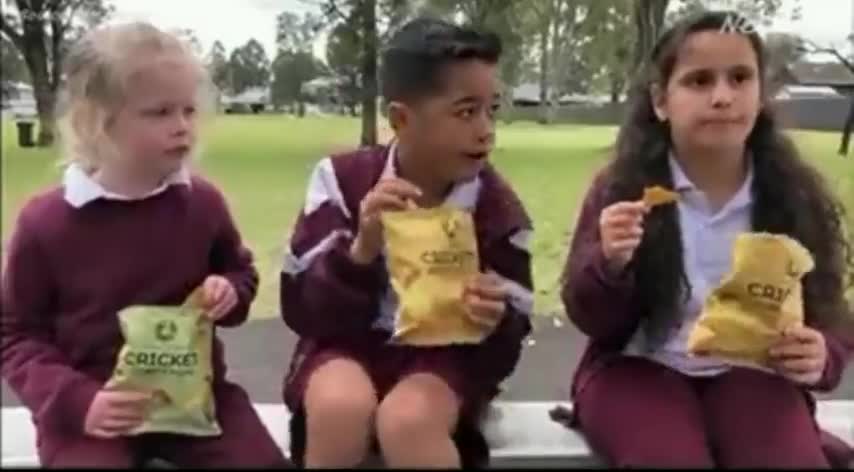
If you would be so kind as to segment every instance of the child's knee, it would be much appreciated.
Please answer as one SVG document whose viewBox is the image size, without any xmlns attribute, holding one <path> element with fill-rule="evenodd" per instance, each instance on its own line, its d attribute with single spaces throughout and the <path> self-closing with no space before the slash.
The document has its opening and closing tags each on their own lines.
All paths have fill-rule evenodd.
<svg viewBox="0 0 854 472">
<path fill-rule="evenodd" d="M 320 367 L 310 378 L 304 400 L 306 418 L 310 425 L 318 426 L 322 424 L 340 427 L 370 421 L 376 411 L 378 401 L 375 390 L 368 376 L 354 361 L 336 359 Z"/>
<path fill-rule="evenodd" d="M 377 434 L 381 443 L 386 443 L 390 440 L 395 440 L 433 435 L 451 435 L 458 419 L 460 402 L 455 393 L 439 377 L 417 377 L 425 374 L 417 374 L 398 384 L 379 406 L 377 417 Z"/>
</svg>

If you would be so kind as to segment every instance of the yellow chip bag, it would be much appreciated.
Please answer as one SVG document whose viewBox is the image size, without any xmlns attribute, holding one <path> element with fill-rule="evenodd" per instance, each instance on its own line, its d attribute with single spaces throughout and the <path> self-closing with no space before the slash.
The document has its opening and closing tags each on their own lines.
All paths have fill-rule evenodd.
<svg viewBox="0 0 854 472">
<path fill-rule="evenodd" d="M 382 216 L 387 255 L 386 259 L 392 287 L 399 299 L 399 308 L 394 321 L 393 343 L 422 346 L 478 343 L 488 334 L 483 327 L 470 320 L 463 302 L 464 286 L 469 279 L 479 273 L 479 257 L 473 220 L 471 214 L 458 209 L 440 207 L 429 209 L 415 209 L 398 212 L 384 212 Z"/>
<path fill-rule="evenodd" d="M 706 300 L 701 314 L 689 337 L 688 344 L 689 351 L 696 355 L 712 355 L 735 364 L 769 368 L 768 351 L 786 328 L 803 324 L 804 320 L 801 278 L 813 269 L 814 263 L 812 256 L 799 242 L 786 236 L 764 233 L 744 233 L 737 236 L 733 252 L 732 270 Z"/>
<path fill-rule="evenodd" d="M 212 384 L 212 362 L 213 324 L 202 316 L 202 311 L 190 300 L 183 306 L 132 306 L 121 311 L 118 315 L 125 344 L 121 350 L 113 374 L 107 385 L 108 389 L 141 391 L 152 393 L 144 422 L 129 434 L 134 435 L 146 433 L 169 433 L 196 436 L 216 436 L 222 433 L 216 418 Z"/>
</svg>

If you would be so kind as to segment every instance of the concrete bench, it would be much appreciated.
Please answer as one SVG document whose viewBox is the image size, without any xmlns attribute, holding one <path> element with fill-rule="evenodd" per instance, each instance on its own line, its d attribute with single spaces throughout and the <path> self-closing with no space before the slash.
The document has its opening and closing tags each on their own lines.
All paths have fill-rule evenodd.
<svg viewBox="0 0 854 472">
<path fill-rule="evenodd" d="M 550 419 L 549 411 L 559 404 L 553 402 L 497 402 L 487 416 L 484 431 L 491 448 L 492 464 L 493 468 L 542 467 L 592 467 L 602 465 L 591 453 L 584 440 L 578 433 L 567 429 Z M 35 433 L 28 410 L 21 407 L 2 407 L 2 467 L 35 467 L 39 466 L 35 445 Z M 854 446 L 854 401 L 825 401 L 819 403 L 818 418 L 822 428 L 830 432 Z M 279 404 L 256 404 L 256 408 L 265 424 L 279 445 L 287 454 L 289 439 L 287 427 L 289 415 L 285 407 Z"/>
</svg>

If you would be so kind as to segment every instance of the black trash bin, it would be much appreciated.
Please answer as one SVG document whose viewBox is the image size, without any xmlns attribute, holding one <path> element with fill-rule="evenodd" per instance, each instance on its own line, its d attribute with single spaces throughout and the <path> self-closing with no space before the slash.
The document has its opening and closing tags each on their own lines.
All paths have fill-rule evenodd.
<svg viewBox="0 0 854 472">
<path fill-rule="evenodd" d="M 35 143 L 33 137 L 33 132 L 35 123 L 31 121 L 19 121 L 16 123 L 18 134 L 18 143 L 20 147 L 33 147 Z"/>
</svg>

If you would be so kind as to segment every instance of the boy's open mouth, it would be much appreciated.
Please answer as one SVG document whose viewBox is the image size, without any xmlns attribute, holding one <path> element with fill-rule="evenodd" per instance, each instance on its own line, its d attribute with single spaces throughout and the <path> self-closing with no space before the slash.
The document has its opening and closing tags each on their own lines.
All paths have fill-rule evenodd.
<svg viewBox="0 0 854 472">
<path fill-rule="evenodd" d="M 488 155 L 488 153 L 486 152 L 475 152 L 473 153 L 464 153 L 464 155 L 470 159 L 478 161 L 485 159 Z"/>
<path fill-rule="evenodd" d="M 172 157 L 179 158 L 184 157 L 189 151 L 191 147 L 184 145 L 180 146 L 176 146 L 167 150 L 167 155 Z"/>
</svg>

